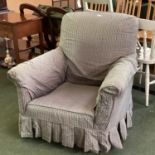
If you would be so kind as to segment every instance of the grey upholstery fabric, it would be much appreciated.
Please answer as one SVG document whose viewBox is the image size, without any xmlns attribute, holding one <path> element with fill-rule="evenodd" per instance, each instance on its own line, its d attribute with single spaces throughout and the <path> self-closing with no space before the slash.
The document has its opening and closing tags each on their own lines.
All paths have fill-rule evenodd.
<svg viewBox="0 0 155 155">
<path fill-rule="evenodd" d="M 98 89 L 99 88 L 95 86 L 79 85 L 74 84 L 66 82 L 65 83 L 61 85 L 53 91 L 50 93 L 46 95 L 33 100 L 29 103 L 27 109 L 26 114 L 35 118 L 37 118 L 56 123 L 60 123 L 76 127 L 81 127 L 82 125 L 87 128 L 93 126 L 94 110 L 95 105 L 96 107 L 96 98 Z"/>
<path fill-rule="evenodd" d="M 120 14 L 83 12 L 84 13 L 74 13 L 66 14 L 63 19 L 60 46 L 56 49 L 48 52 L 27 62 L 20 64 L 8 71 L 9 76 L 17 86 L 19 109 L 19 130 L 21 137 L 40 137 L 48 142 L 54 141 L 72 149 L 75 145 L 84 149 L 85 152 L 92 151 L 96 153 L 103 150 L 108 151 L 113 146 L 122 150 L 122 140 L 127 139 L 127 128 L 132 127 L 132 96 L 131 91 L 132 89 L 133 77 L 137 70 L 136 51 L 136 36 L 138 29 L 138 19 L 132 16 Z"/>
<path fill-rule="evenodd" d="M 94 110 L 93 110 L 96 105 L 96 99 L 98 88 L 99 87 L 94 86 L 80 85 L 74 84 L 67 82 L 65 82 L 50 93 L 45 96 L 32 100 L 29 104 L 30 105 L 46 107 L 63 110 L 67 111 L 74 112 L 82 114 L 86 114 L 89 115 L 94 116 Z M 85 93 L 86 92 L 88 93 Z"/>
<path fill-rule="evenodd" d="M 63 53 L 59 47 L 51 52 L 49 52 L 32 60 L 25 62 L 12 69 L 11 76 L 12 78 L 17 80 L 17 85 L 18 85 L 23 88 L 26 88 L 29 92 L 32 98 L 33 99 L 40 96 L 47 94 L 49 92 L 54 89 L 63 82 L 64 82 L 65 77 L 66 67 L 65 57 Z M 15 73 L 14 70 L 14 69 L 15 69 Z"/>
<path fill-rule="evenodd" d="M 86 12 L 84 16 L 81 16 L 82 12 L 78 12 L 77 14 L 72 13 L 64 17 L 62 24 L 60 44 L 67 58 L 68 64 L 67 75 L 67 79 L 72 82 L 77 83 L 86 83 L 90 84 L 95 83 L 100 83 L 104 78 L 108 69 L 109 69 L 110 65 L 121 57 L 126 56 L 135 52 L 136 43 L 137 37 L 136 33 L 138 28 L 138 20 L 130 16 L 126 16 L 122 14 L 108 13 L 102 13 Z"/>
<path fill-rule="evenodd" d="M 104 92 L 110 93 L 108 94 L 118 95 L 125 91 L 126 88 L 130 80 L 134 75 L 136 70 L 137 70 L 137 66 L 136 53 L 129 55 L 119 59 L 117 62 L 112 65 L 111 64 L 110 70 L 107 74 L 106 77 L 102 83 L 101 87 L 100 85 L 100 89 L 99 91 L 101 96 Z"/>
<path fill-rule="evenodd" d="M 11 68 L 13 69 L 7 73 L 9 73 L 12 80 L 14 80 L 15 84 L 16 84 L 19 96 L 18 100 L 21 108 L 19 110 L 24 111 L 29 101 L 36 98 L 46 94 L 48 93 L 64 82 L 65 78 L 66 66 L 65 57 L 63 53 L 59 47 L 51 52 L 49 52 L 32 60 L 28 61 L 16 66 L 15 68 Z"/>
</svg>

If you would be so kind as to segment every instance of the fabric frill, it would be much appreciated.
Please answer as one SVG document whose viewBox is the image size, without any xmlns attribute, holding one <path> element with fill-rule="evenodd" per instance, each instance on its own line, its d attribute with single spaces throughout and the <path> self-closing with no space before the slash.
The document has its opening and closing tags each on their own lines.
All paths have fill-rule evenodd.
<svg viewBox="0 0 155 155">
<path fill-rule="evenodd" d="M 126 140 L 127 136 L 127 128 L 132 127 L 132 112 L 128 111 L 123 119 L 121 119 L 118 125 L 114 127 L 109 130 L 105 130 L 105 131 L 87 128 L 84 129 L 76 127 L 72 127 L 64 124 L 63 125 L 42 120 L 34 119 L 31 118 L 20 114 L 19 117 L 19 128 L 21 136 L 22 137 L 29 138 L 33 138 L 33 137 L 37 138 L 41 137 L 44 140 L 50 143 L 52 141 L 57 142 L 55 143 L 60 143 L 66 147 L 68 147 L 72 148 L 75 146 L 77 146 L 84 149 L 85 152 L 91 151 L 97 153 L 100 151 L 104 150 L 107 152 L 113 147 L 120 149 L 124 148 L 123 147 L 122 144 L 122 140 Z"/>
</svg>

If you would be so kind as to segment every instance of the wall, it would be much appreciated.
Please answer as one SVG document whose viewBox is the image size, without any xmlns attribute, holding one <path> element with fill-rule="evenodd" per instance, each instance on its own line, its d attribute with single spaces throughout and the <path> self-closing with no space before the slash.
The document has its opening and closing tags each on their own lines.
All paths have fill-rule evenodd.
<svg viewBox="0 0 155 155">
<path fill-rule="evenodd" d="M 9 10 L 12 10 L 16 12 L 19 12 L 19 5 L 22 3 L 27 3 L 37 6 L 40 4 L 49 5 L 51 6 L 52 4 L 52 0 L 7 0 L 7 5 Z M 74 4 L 76 0 L 69 0 L 69 4 L 71 8 L 74 8 Z M 62 3 L 63 6 L 67 6 L 67 0 Z M 59 3 L 55 3 L 55 6 L 59 7 Z M 55 1 L 57 0 L 53 0 Z"/>
<path fill-rule="evenodd" d="M 20 11 L 19 10 L 19 5 L 22 3 L 27 3 L 32 4 L 36 6 L 39 4 L 51 5 L 52 4 L 52 0 L 7 0 L 8 9 L 11 10 L 15 11 L 16 12 Z"/>
</svg>

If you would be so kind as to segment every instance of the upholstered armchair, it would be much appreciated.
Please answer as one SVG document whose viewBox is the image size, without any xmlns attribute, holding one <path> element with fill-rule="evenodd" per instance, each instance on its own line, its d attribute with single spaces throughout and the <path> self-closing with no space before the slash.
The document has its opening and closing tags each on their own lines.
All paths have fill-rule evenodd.
<svg viewBox="0 0 155 155">
<path fill-rule="evenodd" d="M 127 139 L 127 128 L 132 127 L 132 86 L 134 74 L 137 70 L 136 51 L 136 40 L 139 22 L 137 18 L 129 15 L 110 13 L 86 12 L 67 13 L 63 18 L 61 30 L 60 43 L 59 47 L 33 59 L 20 64 L 8 71 L 9 78 L 16 84 L 18 94 L 19 112 L 19 132 L 21 137 L 40 137 L 50 143 L 52 141 L 59 143 L 67 147 L 73 148 L 75 146 L 83 148 L 85 152 L 92 151 L 97 153 L 102 150 L 109 151 L 111 147 L 122 148 L 122 140 Z"/>
</svg>

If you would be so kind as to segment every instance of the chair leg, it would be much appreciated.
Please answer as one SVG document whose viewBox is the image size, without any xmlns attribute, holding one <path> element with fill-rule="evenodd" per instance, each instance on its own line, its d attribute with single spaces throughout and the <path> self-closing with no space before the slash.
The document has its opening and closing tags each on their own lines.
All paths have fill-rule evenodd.
<svg viewBox="0 0 155 155">
<path fill-rule="evenodd" d="M 142 79 L 143 75 L 142 74 L 143 68 L 143 64 L 140 64 L 140 70 L 139 68 L 140 72 L 139 83 L 140 84 L 142 84 Z"/>
<path fill-rule="evenodd" d="M 146 106 L 149 106 L 149 94 L 150 80 L 150 69 L 148 64 L 146 64 L 145 77 L 145 94 L 146 100 L 145 98 L 146 102 Z"/>
<path fill-rule="evenodd" d="M 32 59 L 35 54 L 35 48 L 32 48 L 28 56 L 28 60 Z"/>
</svg>

